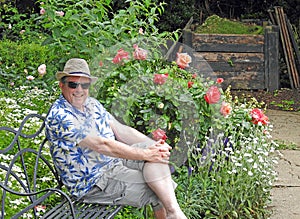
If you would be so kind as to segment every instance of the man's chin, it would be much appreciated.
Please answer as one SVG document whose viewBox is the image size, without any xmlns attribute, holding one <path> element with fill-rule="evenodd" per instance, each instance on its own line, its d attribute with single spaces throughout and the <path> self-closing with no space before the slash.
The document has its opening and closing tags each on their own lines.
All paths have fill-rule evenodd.
<svg viewBox="0 0 300 219">
<path fill-rule="evenodd" d="M 76 100 L 73 100 L 72 103 L 73 106 L 80 109 L 83 105 L 85 99 L 83 98 L 76 98 Z"/>
</svg>

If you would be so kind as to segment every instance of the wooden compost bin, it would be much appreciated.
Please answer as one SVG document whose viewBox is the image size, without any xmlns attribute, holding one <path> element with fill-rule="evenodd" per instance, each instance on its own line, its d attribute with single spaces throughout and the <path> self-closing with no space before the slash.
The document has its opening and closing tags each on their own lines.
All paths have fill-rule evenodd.
<svg viewBox="0 0 300 219">
<path fill-rule="evenodd" d="M 279 88 L 279 71 L 278 56 L 279 32 L 277 26 L 265 26 L 265 35 L 251 35 L 229 34 L 200 34 L 196 33 L 191 30 L 191 20 L 183 30 L 183 44 L 184 44 L 192 48 L 194 52 L 194 56 L 200 56 L 205 59 L 213 70 L 212 77 L 220 77 L 225 79 L 223 86 L 227 88 L 230 84 L 232 89 L 252 89 L 250 90 L 266 89 L 270 91 L 273 91 Z"/>
</svg>

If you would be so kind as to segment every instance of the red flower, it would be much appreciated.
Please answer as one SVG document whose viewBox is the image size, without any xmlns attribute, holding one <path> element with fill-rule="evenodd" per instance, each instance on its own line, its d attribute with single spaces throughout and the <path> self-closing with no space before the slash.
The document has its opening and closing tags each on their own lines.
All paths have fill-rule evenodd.
<svg viewBox="0 0 300 219">
<path fill-rule="evenodd" d="M 252 117 L 252 123 L 255 124 L 262 123 L 260 124 L 267 125 L 269 122 L 268 117 L 265 115 L 264 114 L 261 109 L 255 108 L 250 112 L 250 114 Z"/>
<path fill-rule="evenodd" d="M 223 83 L 224 81 L 224 79 L 222 78 L 217 78 L 216 82 L 219 84 Z"/>
<path fill-rule="evenodd" d="M 195 72 L 192 76 L 193 80 L 194 79 L 198 76 L 197 75 Z"/>
<path fill-rule="evenodd" d="M 144 60 L 147 58 L 147 54 L 148 52 L 147 51 L 143 49 L 138 47 L 138 45 L 134 44 L 133 46 L 135 50 L 133 53 L 133 55 L 134 59 L 139 60 Z"/>
<path fill-rule="evenodd" d="M 187 68 L 185 67 L 189 67 L 189 62 L 190 64 L 192 60 L 190 56 L 186 53 L 177 53 L 176 56 L 177 56 L 176 61 L 177 65 L 182 69 Z"/>
<path fill-rule="evenodd" d="M 153 80 L 155 84 L 157 84 L 161 85 L 165 83 L 168 77 L 168 74 L 154 74 L 154 78 Z"/>
<path fill-rule="evenodd" d="M 194 83 L 195 82 L 189 81 L 188 82 L 188 88 L 191 88 Z"/>
<path fill-rule="evenodd" d="M 119 63 L 124 59 L 129 59 L 129 53 L 125 51 L 121 48 L 122 49 L 119 49 L 116 55 L 113 59 L 112 61 L 114 64 L 118 64 Z"/>
<path fill-rule="evenodd" d="M 159 128 L 158 129 L 152 132 L 153 138 L 155 140 L 162 140 L 160 139 L 165 140 L 169 137 L 166 136 L 166 132 Z"/>
<path fill-rule="evenodd" d="M 207 103 L 212 104 L 213 104 L 217 103 L 220 99 L 221 94 L 217 86 L 211 86 L 207 91 L 204 97 Z"/>
</svg>

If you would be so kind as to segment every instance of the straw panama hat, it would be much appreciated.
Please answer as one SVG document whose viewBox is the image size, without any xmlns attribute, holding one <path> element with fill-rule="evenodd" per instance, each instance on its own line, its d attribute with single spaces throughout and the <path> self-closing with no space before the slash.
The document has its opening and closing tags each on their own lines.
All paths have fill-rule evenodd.
<svg viewBox="0 0 300 219">
<path fill-rule="evenodd" d="M 87 63 L 84 59 L 76 58 L 72 58 L 67 61 L 64 67 L 63 71 L 60 71 L 56 73 L 56 78 L 59 82 L 64 76 L 76 76 L 90 78 L 92 83 L 96 81 L 99 78 L 91 76 L 89 67 Z"/>
</svg>

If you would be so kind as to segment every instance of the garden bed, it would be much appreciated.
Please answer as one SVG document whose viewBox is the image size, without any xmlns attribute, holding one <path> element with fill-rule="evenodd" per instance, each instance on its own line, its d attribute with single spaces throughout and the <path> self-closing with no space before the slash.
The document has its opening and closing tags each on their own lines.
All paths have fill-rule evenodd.
<svg viewBox="0 0 300 219">
<path fill-rule="evenodd" d="M 233 96 L 237 96 L 240 98 L 244 98 L 249 99 L 253 97 L 254 97 L 260 102 L 264 102 L 266 106 L 267 109 L 276 110 L 293 111 L 300 112 L 300 90 L 291 89 L 287 88 L 283 88 L 273 92 L 269 92 L 265 90 L 232 90 L 231 92 Z"/>
</svg>

